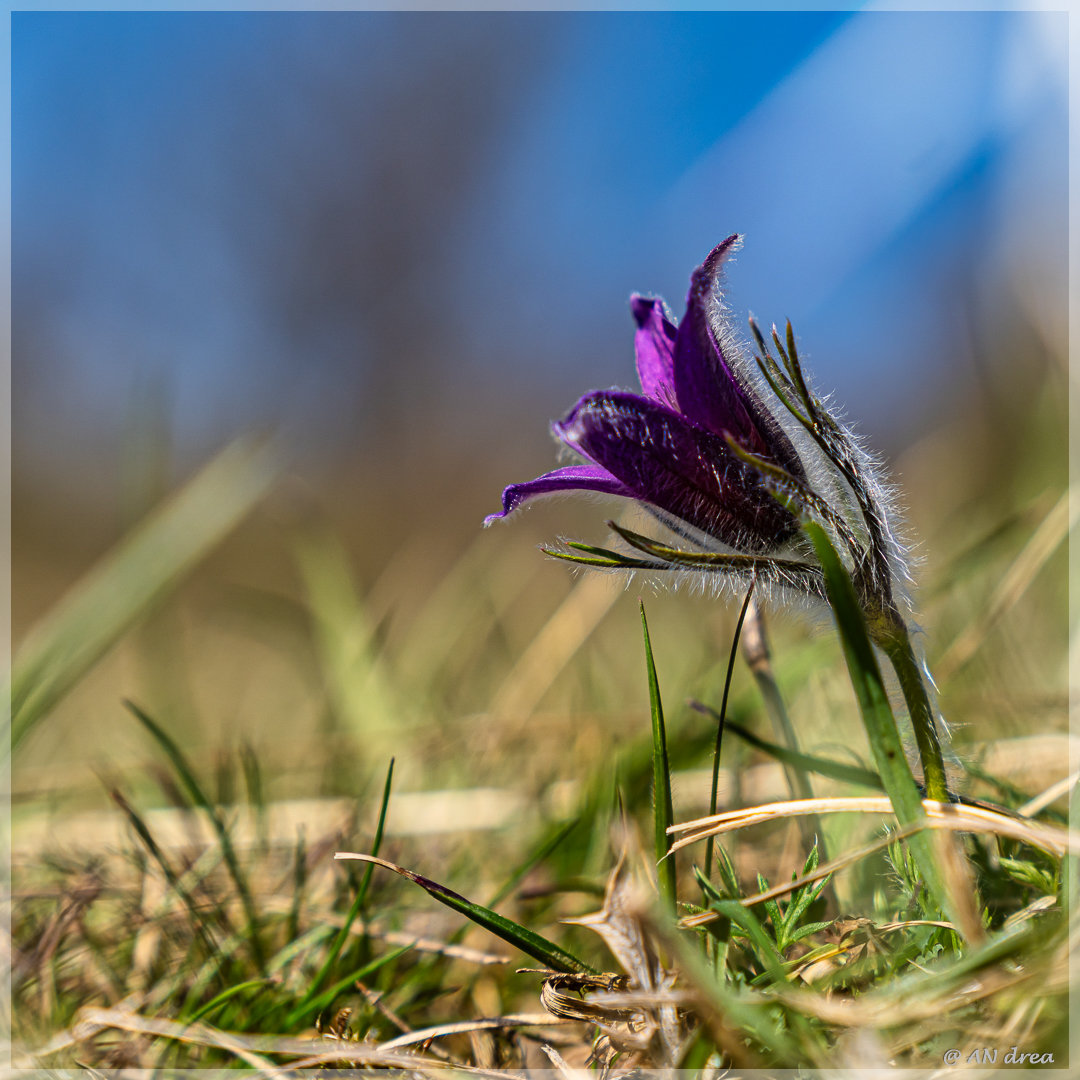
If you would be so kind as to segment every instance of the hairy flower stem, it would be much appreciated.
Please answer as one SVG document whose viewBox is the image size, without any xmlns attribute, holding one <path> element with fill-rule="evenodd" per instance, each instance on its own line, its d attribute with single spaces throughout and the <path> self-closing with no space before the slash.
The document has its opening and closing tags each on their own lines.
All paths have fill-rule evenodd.
<svg viewBox="0 0 1080 1080">
<path fill-rule="evenodd" d="M 893 610 L 871 621 L 871 633 L 875 642 L 886 654 L 896 674 L 908 709 L 923 770 L 926 797 L 941 802 L 951 801 L 934 713 L 907 628 L 899 614 Z"/>
</svg>

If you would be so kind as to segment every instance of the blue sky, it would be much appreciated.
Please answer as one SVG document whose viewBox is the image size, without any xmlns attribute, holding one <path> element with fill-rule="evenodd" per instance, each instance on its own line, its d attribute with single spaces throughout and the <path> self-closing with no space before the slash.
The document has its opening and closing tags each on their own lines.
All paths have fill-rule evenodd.
<svg viewBox="0 0 1080 1080">
<path fill-rule="evenodd" d="M 296 283 L 268 289 L 265 279 L 324 199 L 349 216 L 350 169 L 356 169 L 356 216 L 375 223 L 358 237 L 379 236 L 379 214 L 398 213 L 430 231 L 430 251 L 403 220 L 382 231 L 415 239 L 422 256 L 392 266 L 393 283 L 358 270 L 341 277 L 339 310 L 362 309 L 368 279 L 393 297 L 397 288 L 442 335 L 414 376 L 437 387 L 488 382 L 501 394 L 537 395 L 537 430 L 586 389 L 632 381 L 631 332 L 625 301 L 632 290 L 663 294 L 679 314 L 690 270 L 716 241 L 734 230 L 747 236 L 729 279 L 735 315 L 793 320 L 822 387 L 834 387 L 871 429 L 899 431 L 949 379 L 964 333 L 962 303 L 972 295 L 1039 293 L 1049 310 L 1063 303 L 1067 172 L 1064 16 L 1007 13 L 605 14 L 14 14 L 13 19 L 13 245 L 17 446 L 62 456 L 122 429 L 134 394 L 149 381 L 166 387 L 177 444 L 201 452 L 248 424 L 279 425 L 301 442 L 336 445 L 362 425 L 373 370 L 393 364 L 407 385 L 419 335 L 401 355 L 388 357 L 378 311 L 345 321 L 282 322 Z M 425 143 L 442 136 L 462 150 L 458 196 L 441 211 L 439 156 L 425 157 Z M 368 202 L 371 178 L 399 168 L 402 153 L 421 163 L 393 208 Z M 454 98 L 456 81 L 479 71 L 479 91 Z M 403 128 L 385 125 L 386 102 L 401 110 Z"/>
</svg>

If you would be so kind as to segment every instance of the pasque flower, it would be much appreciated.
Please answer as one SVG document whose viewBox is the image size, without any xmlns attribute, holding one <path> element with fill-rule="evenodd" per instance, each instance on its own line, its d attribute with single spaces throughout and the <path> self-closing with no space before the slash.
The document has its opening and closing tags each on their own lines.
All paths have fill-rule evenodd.
<svg viewBox="0 0 1080 1080">
<path fill-rule="evenodd" d="M 643 560 L 579 544 L 568 545 L 589 555 L 552 552 L 589 564 L 658 569 L 689 566 L 728 574 L 754 572 L 756 576 L 820 597 L 820 575 L 815 567 L 795 559 L 777 558 L 783 551 L 801 547 L 799 517 L 777 494 L 777 486 L 809 491 L 806 467 L 791 438 L 763 397 L 768 392 L 757 373 L 751 370 L 726 322 L 719 284 L 723 263 L 741 242 L 736 234 L 719 243 L 692 274 L 684 318 L 676 325 L 662 299 L 633 295 L 630 308 L 636 322 L 635 351 L 641 394 L 615 390 L 588 392 L 552 430 L 557 439 L 586 460 L 504 489 L 502 511 L 486 518 L 485 525 L 506 516 L 534 498 L 582 490 L 636 500 L 695 550 L 671 548 L 614 525 L 621 537 L 650 558 Z"/>
<path fill-rule="evenodd" d="M 661 300 L 634 295 L 630 305 L 638 327 L 635 342 L 641 394 L 613 390 L 587 393 L 553 429 L 555 436 L 590 463 L 567 467 L 504 489 L 502 512 L 489 517 L 488 522 L 504 516 L 534 497 L 572 490 L 586 490 L 632 498 L 645 504 L 676 531 L 704 540 L 711 538 L 737 550 L 758 553 L 771 552 L 798 531 L 797 518 L 768 492 L 757 469 L 740 458 L 726 440 L 732 438 L 748 451 L 800 477 L 803 468 L 791 442 L 759 398 L 756 388 L 734 367 L 710 317 L 719 300 L 716 287 L 722 263 L 739 239 L 733 235 L 715 248 L 693 275 L 685 316 L 677 328 Z"/>
<path fill-rule="evenodd" d="M 756 323 L 750 323 L 758 351 L 751 361 L 729 326 L 720 289 L 721 268 L 741 240 L 734 234 L 715 247 L 692 275 L 684 317 L 677 325 L 660 299 L 636 295 L 631 298 L 640 393 L 615 390 L 588 392 L 552 430 L 557 439 L 584 460 L 504 489 L 501 510 L 485 519 L 488 525 L 536 498 L 573 491 L 607 494 L 639 503 L 676 536 L 675 546 L 608 522 L 633 553 L 574 542 L 550 555 L 608 569 L 697 570 L 723 581 L 752 581 L 791 596 L 823 601 L 828 597 L 822 568 L 802 524 L 812 522 L 823 529 L 847 568 L 870 633 L 897 670 L 908 703 L 926 773 L 927 788 L 939 799 L 947 792 L 935 722 L 907 630 L 906 559 L 897 535 L 888 487 L 881 481 L 879 467 L 853 434 L 811 389 L 802 369 L 790 322 L 784 338 L 772 327 L 773 354 Z"/>
</svg>

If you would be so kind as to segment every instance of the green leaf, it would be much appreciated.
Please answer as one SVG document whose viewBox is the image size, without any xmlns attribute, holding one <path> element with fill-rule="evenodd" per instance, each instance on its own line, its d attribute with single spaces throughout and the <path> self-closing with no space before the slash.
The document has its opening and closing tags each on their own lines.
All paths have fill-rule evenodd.
<svg viewBox="0 0 1080 1080">
<path fill-rule="evenodd" d="M 643 601 L 640 608 L 645 650 L 652 726 L 653 762 L 654 821 L 655 850 L 660 894 L 669 909 L 674 912 L 676 903 L 676 868 L 674 855 L 669 854 L 671 839 L 669 830 L 674 823 L 674 817 L 668 754 L 662 705 Z"/>
<path fill-rule="evenodd" d="M 1054 895 L 1056 891 L 1056 883 L 1053 874 L 1044 868 L 1040 867 L 1029 861 L 1002 857 L 998 860 L 1000 866 L 1011 879 L 1023 885 L 1030 886 L 1047 895 Z"/>
<path fill-rule="evenodd" d="M 726 900 L 712 903 L 711 909 L 725 916 L 744 931 L 767 975 L 771 982 L 787 982 L 787 975 L 783 966 L 783 959 L 772 940 L 752 911 L 736 900 Z"/>
<path fill-rule="evenodd" d="M 384 867 L 417 884 L 435 899 L 473 921 L 541 963 L 561 973 L 597 974 L 596 970 L 559 946 L 531 930 L 481 905 L 475 903 L 435 881 L 375 856 L 348 852 L 337 852 L 334 859 L 353 859 Z"/>
<path fill-rule="evenodd" d="M 795 943 L 803 938 L 828 928 L 833 925 L 831 921 L 825 921 L 805 924 L 787 935 L 787 944 Z"/>
<path fill-rule="evenodd" d="M 717 867 L 722 882 L 730 898 L 739 897 L 740 891 L 737 877 L 734 867 L 724 846 L 718 843 L 716 847 Z"/>
<path fill-rule="evenodd" d="M 777 945 L 782 948 L 782 932 L 784 924 L 783 914 L 777 899 L 763 901 L 763 906 L 772 924 Z M 759 872 L 757 876 L 758 891 L 764 893 L 770 888 L 769 883 L 765 875 Z"/>
<path fill-rule="evenodd" d="M 10 683 L 10 742 L 12 751 L 128 630 L 247 515 L 269 489 L 276 473 L 268 446 L 243 439 L 227 448 L 159 509 L 121 540 L 29 634 L 14 660 Z"/>
<path fill-rule="evenodd" d="M 816 882 L 808 883 L 793 893 L 785 915 L 785 932 L 797 925 L 800 918 L 816 899 L 820 896 L 831 876 L 829 875 Z M 815 844 L 808 857 L 799 876 L 805 876 L 816 870 L 819 860 L 818 846 Z"/>
<path fill-rule="evenodd" d="M 593 557 L 589 557 L 555 549 L 542 548 L 543 553 L 551 557 L 578 564 L 600 568 L 664 570 L 670 568 L 663 564 L 624 556 L 616 552 L 577 543 L 567 545 L 578 550 L 603 553 Z"/>
</svg>

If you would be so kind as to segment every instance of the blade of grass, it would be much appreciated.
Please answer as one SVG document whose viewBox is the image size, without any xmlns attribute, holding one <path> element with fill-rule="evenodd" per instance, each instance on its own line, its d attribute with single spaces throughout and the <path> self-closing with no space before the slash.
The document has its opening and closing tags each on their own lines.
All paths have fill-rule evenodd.
<svg viewBox="0 0 1080 1080">
<path fill-rule="evenodd" d="M 290 906 L 287 924 L 287 940 L 294 941 L 299 933 L 300 910 L 307 882 L 307 858 L 306 839 L 302 827 L 298 833 L 294 855 L 293 878 L 293 897 Z"/>
<path fill-rule="evenodd" d="M 829 600 L 838 629 L 851 680 L 871 748 L 883 785 L 901 826 L 915 825 L 925 820 L 921 796 L 907 761 L 865 621 L 851 581 L 824 529 L 814 522 L 806 522 L 803 527 L 813 543 L 824 572 Z M 952 895 L 938 857 L 938 846 L 927 832 L 919 832 L 909 838 L 908 842 L 930 894 L 940 909 L 948 913 L 952 922 L 970 931 L 972 926 L 967 904 L 959 897 Z"/>
<path fill-rule="evenodd" d="M 552 834 L 541 842 L 512 872 L 504 883 L 489 900 L 487 907 L 494 908 L 512 892 L 529 871 L 557 849 L 562 842 L 580 823 L 580 818 L 576 817 L 553 830 Z"/>
<path fill-rule="evenodd" d="M 804 771 L 814 773 L 832 779 L 877 790 L 884 790 L 879 775 L 871 770 L 800 752 L 793 752 L 787 748 L 765 740 L 736 722 L 727 720 L 726 728 L 749 744 L 779 761 L 788 763 Z M 717 717 L 716 710 L 701 702 L 693 701 L 690 706 L 698 711 Z"/>
<path fill-rule="evenodd" d="M 184 754 L 170 736 L 143 710 L 133 702 L 125 700 L 125 705 L 161 746 L 194 803 L 205 812 L 217 836 L 228 872 L 236 888 L 244 910 L 248 940 L 253 958 L 260 972 L 265 973 L 265 955 L 259 931 L 257 912 L 248 883 L 241 869 L 229 831 L 221 816 L 205 794 Z"/>
<path fill-rule="evenodd" d="M 30 632 L 15 658 L 10 679 L 10 736 L 12 753 L 37 724 L 128 630 L 251 511 L 268 491 L 275 475 L 270 448 L 252 440 L 240 440 L 223 451 L 165 504 L 128 535 Z"/>
<path fill-rule="evenodd" d="M 300 1003 L 290 1016 L 290 1025 L 304 1013 L 312 1011 L 315 998 L 328 974 L 335 964 L 365 901 L 374 868 L 373 864 L 368 864 L 349 910 L 327 956 Z M 392 785 L 395 759 L 391 759 L 385 779 L 377 825 L 372 845 L 372 854 L 377 856 L 381 847 Z"/>
<path fill-rule="evenodd" d="M 717 813 L 720 763 L 723 736 L 725 729 L 727 705 L 742 629 L 753 593 L 756 579 L 752 578 L 740 610 L 732 639 L 720 709 L 718 713 L 710 709 L 706 709 L 707 714 L 713 716 L 717 724 L 717 730 L 712 769 L 710 799 L 710 814 Z M 710 836 L 706 846 L 703 872 L 706 879 L 711 877 L 714 846 L 713 840 Z"/>
<path fill-rule="evenodd" d="M 671 912 L 675 912 L 677 870 L 674 856 L 670 854 L 670 838 L 668 830 L 674 822 L 669 760 L 663 711 L 644 605 L 641 601 L 640 611 L 646 659 L 652 729 L 655 854 L 661 899 Z"/>
<path fill-rule="evenodd" d="M 229 987 L 217 995 L 204 1005 L 198 1008 L 191 1016 L 186 1018 L 187 1022 L 194 1023 L 202 1019 L 217 1008 L 243 992 L 265 986 L 270 982 L 267 978 L 259 978 L 242 982 Z"/>
<path fill-rule="evenodd" d="M 203 916 L 189 890 L 175 871 L 162 851 L 145 823 L 118 789 L 111 789 L 109 793 L 111 798 L 125 815 L 137 835 L 161 870 L 169 885 L 180 898 L 192 919 L 192 925 L 206 947 L 208 953 L 212 958 L 218 954 L 219 948 L 205 923 Z"/>
<path fill-rule="evenodd" d="M 402 946 L 370 961 L 332 985 L 305 1005 L 297 1008 L 287 1019 L 286 1026 L 291 1027 L 306 1014 L 317 1014 L 328 1008 L 341 993 L 355 986 L 356 982 L 367 978 L 383 967 L 411 950 L 414 946 L 410 944 Z"/>
<path fill-rule="evenodd" d="M 333 721 L 354 734 L 360 731 L 368 748 L 390 744 L 391 730 L 396 735 L 412 718 L 388 670 L 376 626 L 357 585 L 347 552 L 338 538 L 326 532 L 305 536 L 296 546 L 296 559 L 309 610 L 317 658 L 324 678 Z"/>
<path fill-rule="evenodd" d="M 538 961 L 559 972 L 597 974 L 596 970 L 552 942 L 531 930 L 487 908 L 473 902 L 440 884 L 388 861 L 370 855 L 348 852 L 336 852 L 335 859 L 353 859 L 384 867 L 412 881 L 441 903 L 453 909 Z"/>
</svg>

